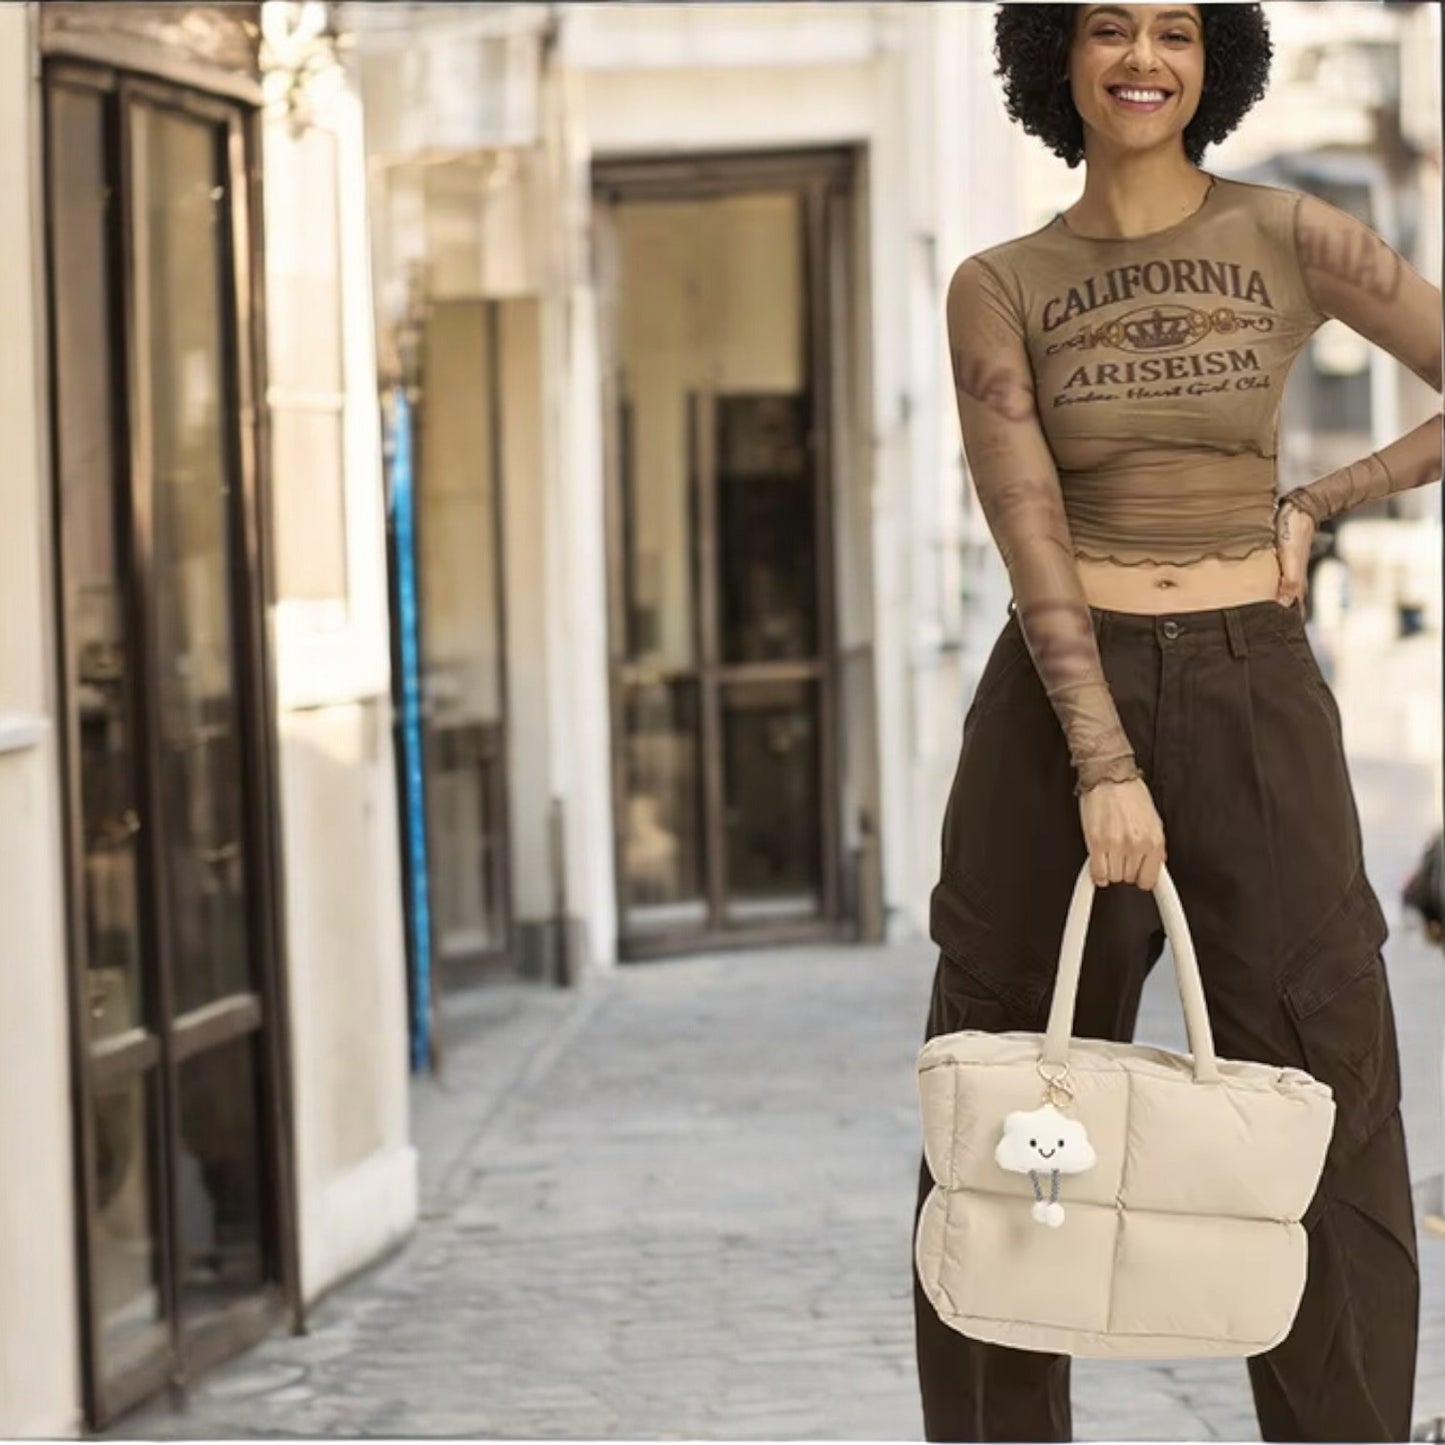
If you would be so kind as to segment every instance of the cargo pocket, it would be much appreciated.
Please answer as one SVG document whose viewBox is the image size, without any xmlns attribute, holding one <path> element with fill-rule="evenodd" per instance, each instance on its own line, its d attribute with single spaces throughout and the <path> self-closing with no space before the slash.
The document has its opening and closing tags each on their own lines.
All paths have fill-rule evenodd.
<svg viewBox="0 0 1445 1445">
<path fill-rule="evenodd" d="M 1282 972 L 1281 989 L 1307 1071 L 1333 1091 L 1336 1116 L 1329 1157 L 1335 1165 L 1354 1154 L 1392 1114 L 1400 1103 L 1400 1073 L 1395 1021 L 1382 950 L 1389 930 L 1374 892 L 1361 869 L 1341 902 L 1313 937 L 1291 959 Z"/>
<path fill-rule="evenodd" d="M 1042 1007 L 1002 990 L 965 962 L 941 951 L 935 978 L 928 1027 L 928 1037 L 967 1029 L 993 1033 L 1016 1031 L 1043 1032 Z"/>
</svg>

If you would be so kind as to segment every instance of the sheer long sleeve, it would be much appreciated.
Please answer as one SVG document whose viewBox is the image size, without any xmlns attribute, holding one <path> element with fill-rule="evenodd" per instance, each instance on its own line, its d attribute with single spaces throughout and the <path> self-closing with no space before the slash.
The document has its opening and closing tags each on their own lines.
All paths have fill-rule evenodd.
<svg viewBox="0 0 1445 1445">
<path fill-rule="evenodd" d="M 1295 244 L 1306 289 L 1321 318 L 1337 318 L 1366 339 L 1382 347 L 1439 393 L 1442 388 L 1442 294 L 1367 225 L 1343 210 L 1313 195 L 1301 193 L 1294 212 Z M 1365 502 L 1442 479 L 1442 414 L 1438 413 L 1377 450 L 1282 497 L 1318 523 Z"/>
<path fill-rule="evenodd" d="M 1020 318 L 995 270 L 977 257 L 969 257 L 954 272 L 947 296 L 947 326 L 964 452 L 984 516 L 1008 572 L 1020 626 L 1036 670 L 1063 729 L 1076 775 L 1076 794 L 1105 781 L 1122 781 L 1141 776 L 1104 675 L 1090 613 L 1077 570 L 1056 466 L 1037 414 L 1034 380 Z"/>
</svg>

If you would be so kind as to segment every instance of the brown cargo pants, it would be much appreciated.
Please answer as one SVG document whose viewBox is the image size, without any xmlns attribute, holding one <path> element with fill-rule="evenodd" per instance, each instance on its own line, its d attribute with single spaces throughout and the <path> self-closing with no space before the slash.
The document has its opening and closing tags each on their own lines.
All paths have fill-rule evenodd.
<svg viewBox="0 0 1445 1445">
<path fill-rule="evenodd" d="M 1169 617 L 1093 610 L 1105 674 L 1165 827 L 1167 863 L 1192 929 L 1218 1055 L 1304 1068 L 1335 1091 L 1336 1123 L 1320 1185 L 1307 1213 L 1308 1280 L 1291 1334 L 1276 1348 L 1245 1361 L 1263 1440 L 1273 1441 L 1408 1441 L 1417 1348 L 1419 1283 L 1414 1216 L 1401 1118 L 1398 1044 L 1381 950 L 1389 929 L 1363 867 L 1361 833 L 1334 699 L 1316 663 L 1299 612 L 1270 601 Z M 961 752 L 943 826 L 941 876 L 932 896 L 931 933 L 940 950 L 924 1037 L 963 1029 L 1044 1031 L 1067 905 L 1085 852 L 1064 738 L 1012 614 L 991 652 L 963 726 Z M 921 1290 L 914 1268 L 916 1356 L 928 1441 L 1070 1441 L 1070 1357 L 978 1342 L 942 1324 Z M 1133 885 L 1116 884 L 1097 892 L 1082 968 L 1074 1030 L 1077 1036 L 1132 1041 L 1143 983 L 1166 942 L 1154 898 Z M 920 1157 L 918 1209 L 933 1183 Z"/>
</svg>

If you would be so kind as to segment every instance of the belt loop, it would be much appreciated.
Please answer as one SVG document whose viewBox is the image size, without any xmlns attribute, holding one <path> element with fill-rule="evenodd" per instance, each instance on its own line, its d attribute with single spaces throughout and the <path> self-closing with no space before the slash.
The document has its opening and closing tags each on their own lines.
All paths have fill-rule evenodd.
<svg viewBox="0 0 1445 1445">
<path fill-rule="evenodd" d="M 1244 626 L 1236 608 L 1225 608 L 1224 619 L 1231 655 L 1237 659 L 1248 657 L 1248 649 Z"/>
</svg>

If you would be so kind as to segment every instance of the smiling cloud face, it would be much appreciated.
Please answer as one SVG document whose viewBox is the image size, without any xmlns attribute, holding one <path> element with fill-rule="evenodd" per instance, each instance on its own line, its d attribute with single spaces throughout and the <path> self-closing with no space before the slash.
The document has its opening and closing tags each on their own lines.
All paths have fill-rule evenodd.
<svg viewBox="0 0 1445 1445">
<path fill-rule="evenodd" d="M 1003 1169 L 1019 1173 L 1057 1171 L 1068 1174 L 1078 1173 L 1093 1167 L 1097 1160 L 1083 1124 L 1062 1114 L 1050 1104 L 1033 1111 L 1015 1111 L 1008 1114 L 1003 1133 L 995 1152 L 996 1163 Z"/>
</svg>

